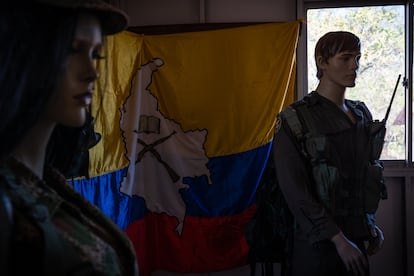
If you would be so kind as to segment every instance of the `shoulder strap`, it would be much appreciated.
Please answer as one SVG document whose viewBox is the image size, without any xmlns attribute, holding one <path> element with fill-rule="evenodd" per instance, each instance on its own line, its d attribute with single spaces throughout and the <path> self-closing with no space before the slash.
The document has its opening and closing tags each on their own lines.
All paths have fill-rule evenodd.
<svg viewBox="0 0 414 276">
<path fill-rule="evenodd" d="M 325 151 L 325 142 L 324 140 L 325 136 L 319 134 L 312 117 L 308 109 L 307 104 L 304 100 L 295 103 L 291 105 L 282 111 L 281 114 L 287 123 L 291 131 L 295 137 L 300 150 L 305 157 L 309 159 L 314 159 L 318 156 Z M 316 148 L 307 144 L 310 137 L 313 143 L 317 138 L 318 140 L 317 144 L 319 146 Z M 315 149 L 319 152 L 314 152 Z"/>
<path fill-rule="evenodd" d="M 303 139 L 307 132 L 318 133 L 310 113 L 307 106 L 306 102 L 302 100 L 291 105 L 285 109 L 281 113 L 285 119 L 289 126 L 289 127 L 295 136 L 299 141 Z"/>
<path fill-rule="evenodd" d="M 296 138 L 299 149 L 310 165 L 309 169 L 316 183 L 315 189 L 321 200 L 326 206 L 329 206 L 329 191 L 337 176 L 335 169 L 329 167 L 326 161 L 327 140 L 326 135 L 321 134 L 316 127 L 313 118 L 308 109 L 307 103 L 305 101 L 301 101 L 288 108 L 286 113 L 285 118 L 289 126 Z"/>
<path fill-rule="evenodd" d="M 302 124 L 298 117 L 296 109 L 292 106 L 290 106 L 283 110 L 281 114 L 285 119 L 290 129 L 297 139 L 299 141 L 303 139 L 304 135 Z"/>
<path fill-rule="evenodd" d="M 372 115 L 370 111 L 367 106 L 366 106 L 364 102 L 360 101 L 354 101 L 356 107 L 363 112 L 363 113 L 368 120 L 371 121 L 373 120 Z"/>
<path fill-rule="evenodd" d="M 314 134 L 318 133 L 317 129 L 316 128 L 312 117 L 309 111 L 306 103 L 302 104 L 297 106 L 297 107 L 299 114 L 300 114 L 305 126 L 307 131 Z"/>
</svg>

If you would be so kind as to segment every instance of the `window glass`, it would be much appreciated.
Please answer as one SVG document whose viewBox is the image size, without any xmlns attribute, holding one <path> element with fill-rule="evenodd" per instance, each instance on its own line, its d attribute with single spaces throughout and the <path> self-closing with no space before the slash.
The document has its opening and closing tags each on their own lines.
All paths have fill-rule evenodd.
<svg viewBox="0 0 414 276">
<path fill-rule="evenodd" d="M 316 88 L 318 81 L 316 77 L 316 68 L 314 60 L 314 50 L 317 40 L 325 33 L 331 31 L 349 31 L 359 36 L 362 42 L 361 56 L 359 72 L 355 88 L 347 88 L 346 98 L 364 101 L 371 111 L 374 119 L 382 120 L 386 114 L 399 73 L 402 75 L 387 122 L 387 133 L 381 159 L 390 160 L 405 159 L 405 121 L 404 88 L 401 84 L 404 76 L 405 47 L 404 20 L 404 5 L 395 5 L 393 6 L 382 6 L 338 8 L 308 9 L 307 14 L 308 86 L 311 91 Z"/>
</svg>

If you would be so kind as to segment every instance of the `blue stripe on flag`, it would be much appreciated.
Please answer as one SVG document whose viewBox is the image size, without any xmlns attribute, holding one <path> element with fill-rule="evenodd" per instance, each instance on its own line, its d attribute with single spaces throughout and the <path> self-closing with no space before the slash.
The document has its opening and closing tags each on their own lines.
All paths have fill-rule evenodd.
<svg viewBox="0 0 414 276">
<path fill-rule="evenodd" d="M 211 217 L 233 215 L 241 212 L 253 204 L 255 192 L 258 185 L 270 152 L 272 142 L 265 145 L 246 152 L 220 157 L 210 158 L 208 164 L 211 174 L 212 184 L 208 184 L 207 176 L 193 178 L 187 177 L 183 179 L 184 183 L 190 186 L 190 188 L 181 190 L 182 197 L 186 204 L 186 215 L 198 217 Z"/>
<path fill-rule="evenodd" d="M 213 184 L 208 184 L 207 176 L 191 177 L 184 177 L 182 181 L 190 187 L 179 191 L 186 205 L 186 216 L 205 217 L 227 216 L 237 214 L 243 211 L 254 203 L 254 196 L 270 152 L 272 142 L 246 152 L 226 156 L 210 158 L 208 164 L 211 179 Z M 144 217 L 147 212 L 144 199 L 140 197 L 130 197 L 120 192 L 120 185 L 122 178 L 127 172 L 127 167 L 119 170 L 89 179 L 72 180 L 71 183 L 76 191 L 83 195 L 86 199 L 99 208 L 122 229 L 126 229 L 130 223 Z"/>
<path fill-rule="evenodd" d="M 73 185 L 74 189 L 84 196 L 89 201 L 98 207 L 122 229 L 126 229 L 130 222 L 140 219 L 146 214 L 147 210 L 143 198 L 137 197 L 131 197 L 124 194 L 119 191 L 122 178 L 127 172 L 127 166 L 125 168 L 99 176 L 88 179 L 73 180 L 71 184 Z"/>
</svg>

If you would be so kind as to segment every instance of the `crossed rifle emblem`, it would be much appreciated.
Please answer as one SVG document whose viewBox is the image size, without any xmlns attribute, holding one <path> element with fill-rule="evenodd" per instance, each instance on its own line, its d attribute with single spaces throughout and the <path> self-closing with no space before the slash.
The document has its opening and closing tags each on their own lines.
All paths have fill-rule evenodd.
<svg viewBox="0 0 414 276">
<path fill-rule="evenodd" d="M 177 132 L 173 131 L 172 133 L 155 141 L 155 142 L 148 144 L 142 140 L 138 138 L 137 142 L 143 146 L 143 148 L 138 154 L 135 164 L 136 164 L 141 161 L 147 152 L 150 152 L 156 158 L 158 162 L 162 164 L 167 171 L 171 179 L 174 183 L 178 181 L 180 177 L 179 176 L 162 158 L 160 154 L 155 148 L 158 145 L 166 141 L 167 140 Z"/>
</svg>

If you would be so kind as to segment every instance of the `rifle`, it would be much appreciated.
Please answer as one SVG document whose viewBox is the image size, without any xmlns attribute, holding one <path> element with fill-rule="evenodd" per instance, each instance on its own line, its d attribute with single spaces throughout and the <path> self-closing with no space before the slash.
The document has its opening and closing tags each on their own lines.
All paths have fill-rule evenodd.
<svg viewBox="0 0 414 276">
<path fill-rule="evenodd" d="M 385 127 L 395 95 L 396 93 L 401 76 L 401 74 L 399 74 L 389 105 L 387 109 L 386 114 L 383 120 L 382 121 L 376 120 L 373 121 L 370 127 L 370 132 L 372 141 L 371 154 L 370 156 L 371 160 L 379 160 L 383 149 L 385 135 L 386 133 L 386 127 Z"/>
</svg>

